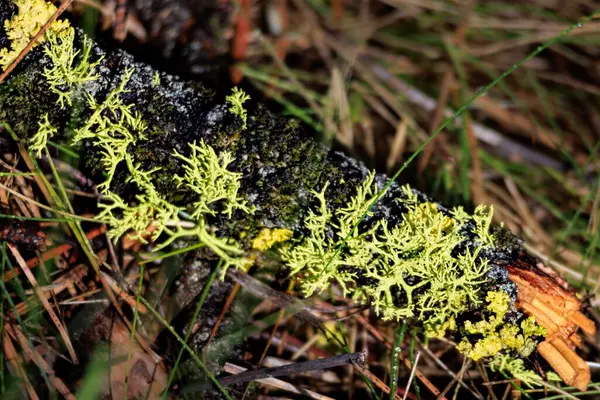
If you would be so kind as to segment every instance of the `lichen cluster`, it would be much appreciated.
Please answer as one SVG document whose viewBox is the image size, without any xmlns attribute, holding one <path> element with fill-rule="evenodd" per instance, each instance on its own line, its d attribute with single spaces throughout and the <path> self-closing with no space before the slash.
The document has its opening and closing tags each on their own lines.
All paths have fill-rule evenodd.
<svg viewBox="0 0 600 400">
<path fill-rule="evenodd" d="M 252 210 L 247 206 L 246 201 L 239 198 L 238 193 L 240 186 L 241 173 L 231 172 L 227 168 L 233 160 L 231 153 L 224 151 L 217 155 L 211 147 L 200 141 L 198 146 L 195 142 L 189 144 L 191 151 L 190 157 L 174 152 L 175 157 L 183 161 L 184 176 L 174 176 L 179 187 L 184 186 L 197 194 L 197 199 L 192 205 L 192 212 L 191 217 L 196 219 L 201 218 L 205 215 L 215 215 L 217 211 L 214 207 L 216 203 L 223 202 L 223 207 L 221 212 L 231 218 L 233 210 L 240 210 L 250 214 Z"/>
<path fill-rule="evenodd" d="M 542 378 L 534 372 L 526 368 L 523 359 L 529 357 L 546 334 L 544 329 L 536 324 L 533 318 L 522 319 L 518 325 L 506 317 L 511 304 L 509 296 L 501 291 L 484 292 L 483 288 L 489 268 L 487 259 L 481 255 L 482 251 L 494 247 L 495 239 L 490 229 L 493 211 L 491 207 L 478 206 L 471 216 L 460 207 L 447 211 L 442 209 L 435 203 L 419 201 L 417 195 L 407 186 L 402 188 L 403 197 L 396 199 L 406 210 L 398 224 L 390 227 L 385 219 L 364 224 L 362 216 L 370 216 L 368 210 L 379 190 L 374 183 L 374 174 L 370 174 L 344 206 L 333 209 L 327 205 L 326 195 L 328 183 L 324 184 L 321 190 L 312 192 L 316 199 L 316 207 L 309 212 L 304 222 L 306 233 L 282 251 L 282 257 L 294 275 L 298 275 L 304 294 L 310 297 L 315 291 L 326 290 L 336 281 L 344 293 L 370 305 L 385 319 L 413 319 L 424 328 L 426 334 L 431 337 L 441 337 L 450 332 L 463 338 L 457 349 L 473 360 L 486 360 L 494 368 L 503 370 L 531 385 L 540 384 Z M 465 315 L 482 316 L 480 321 L 465 320 Z"/>
<path fill-rule="evenodd" d="M 240 118 L 243 122 L 242 129 L 245 129 L 247 125 L 247 112 L 243 105 L 246 101 L 250 99 L 250 96 L 243 91 L 237 88 L 234 88 L 231 95 L 227 96 L 226 100 L 230 105 L 229 111 Z"/>
<path fill-rule="evenodd" d="M 108 236 L 116 240 L 126 234 L 132 239 L 147 243 L 147 238 L 155 242 L 163 234 L 167 237 L 155 246 L 157 250 L 163 249 L 178 239 L 195 238 L 219 256 L 224 262 L 223 275 L 229 266 L 243 268 L 248 262 L 239 244 L 231 238 L 220 238 L 213 233 L 207 218 L 221 213 L 231 217 L 235 210 L 250 214 L 254 210 L 238 195 L 241 174 L 227 170 L 234 157 L 226 150 L 217 155 L 214 149 L 202 141 L 189 143 L 190 155 L 186 156 L 174 150 L 172 156 L 180 160 L 183 174 L 173 176 L 180 189 L 196 199 L 186 206 L 180 206 L 170 202 L 155 187 L 153 176 L 160 168 L 144 170 L 139 163 L 135 164 L 129 148 L 138 140 L 145 140 L 145 124 L 137 113 L 131 111 L 132 104 L 124 104 L 120 96 L 134 70 L 126 70 L 119 86 L 112 91 L 100 107 L 90 96 L 90 108 L 95 111 L 84 127 L 76 131 L 74 142 L 89 139 L 102 150 L 102 162 L 108 177 L 99 187 L 105 195 L 105 201 L 100 204 L 101 212 L 97 218 L 106 221 L 110 228 Z M 136 195 L 136 202 L 130 204 L 109 189 L 117 166 L 124 160 L 129 176 L 126 181 L 135 185 L 140 194 Z"/>
<path fill-rule="evenodd" d="M 173 150 L 172 157 L 179 160 L 183 174 L 172 176 L 178 188 L 194 200 L 184 205 L 173 204 L 156 188 L 154 176 L 161 168 L 144 169 L 135 159 L 131 150 L 138 142 L 147 140 L 147 125 L 132 103 L 126 103 L 122 95 L 129 92 L 127 86 L 134 72 L 133 68 L 126 68 L 117 84 L 101 102 L 83 88 L 86 84 L 99 78 L 95 71 L 102 58 L 90 61 L 91 41 L 84 37 L 81 50 L 75 49 L 75 29 L 62 22 L 58 27 L 47 32 L 44 51 L 50 60 L 50 66 L 42 73 L 52 93 L 57 95 L 57 105 L 61 108 L 72 105 L 72 98 L 76 92 L 82 91 L 81 96 L 87 99 L 88 117 L 83 125 L 75 128 L 71 143 L 78 145 L 87 141 L 97 148 L 105 178 L 98 186 L 102 199 L 97 219 L 107 223 L 109 237 L 115 241 L 126 235 L 131 239 L 143 242 L 163 240 L 156 243 L 156 249 L 163 249 L 178 239 L 194 238 L 210 249 L 224 261 L 223 274 L 229 266 L 244 267 L 248 262 L 240 245 L 233 238 L 223 238 L 216 235 L 208 219 L 220 213 L 231 217 L 234 211 L 253 214 L 253 208 L 248 206 L 239 194 L 241 174 L 227 169 L 233 160 L 231 153 L 224 151 L 218 154 L 204 141 L 189 143 L 189 154 L 185 155 Z M 57 134 L 59 129 L 51 125 L 48 114 L 44 114 L 35 135 L 30 139 L 30 149 L 39 157 L 49 138 Z M 136 193 L 133 201 L 126 200 L 110 189 L 116 170 L 125 168 L 128 174 L 126 181 Z M 236 88 L 231 96 L 226 97 L 232 106 L 230 111 L 246 123 L 247 114 L 242 104 L 250 97 Z M 27 3 L 17 0 L 19 11 L 28 15 L 41 7 L 39 2 L 33 0 L 34 9 L 27 8 Z M 52 11 L 52 6 L 48 5 L 43 9 Z M 10 20 L 20 21 L 20 16 Z"/>
<path fill-rule="evenodd" d="M 75 35 L 75 31 L 71 26 L 58 32 L 52 30 L 48 31 L 46 35 L 49 45 L 44 47 L 44 51 L 49 57 L 53 66 L 45 69 L 43 74 L 46 79 L 51 91 L 59 96 L 58 103 L 64 109 L 66 104 L 72 106 L 71 98 L 75 89 L 80 86 L 88 82 L 96 80 L 98 76 L 95 73 L 96 66 L 102 61 L 102 57 L 90 63 L 90 52 L 93 44 L 89 38 L 84 38 L 82 51 L 75 50 L 74 41 Z"/>
<path fill-rule="evenodd" d="M 480 359 L 493 356 L 502 351 L 507 352 L 514 351 L 521 357 L 529 357 L 536 347 L 539 340 L 534 340 L 535 337 L 546 337 L 546 330 L 535 323 L 535 318 L 531 317 L 522 320 L 519 326 L 504 321 L 510 306 L 510 300 L 507 294 L 503 292 L 490 291 L 486 298 L 487 305 L 486 310 L 488 317 L 473 323 L 469 320 L 465 321 L 463 329 L 466 335 L 472 335 L 476 337 L 482 337 L 473 343 L 466 337 L 461 341 L 457 347 L 459 351 L 476 361 Z"/>
<path fill-rule="evenodd" d="M 518 324 L 509 321 L 506 316 L 510 308 L 510 299 L 506 293 L 499 291 L 489 291 L 486 297 L 486 306 L 482 313 L 483 318 L 475 322 L 467 319 L 461 328 L 463 338 L 457 347 L 459 351 L 475 361 L 483 359 L 487 360 L 492 370 L 497 371 L 505 371 L 529 386 L 540 385 L 543 379 L 535 372 L 525 367 L 524 359 L 529 358 L 536 348 L 538 343 L 546 337 L 546 330 L 537 324 L 534 317 L 528 317 L 521 320 Z M 548 378 L 552 380 L 560 380 L 555 374 L 549 374 Z"/>
<path fill-rule="evenodd" d="M 404 197 L 398 199 L 407 209 L 400 224 L 391 226 L 383 219 L 366 229 L 360 227 L 361 220 L 378 191 L 373 182 L 375 174 L 370 174 L 346 206 L 331 210 L 327 205 L 325 196 L 327 184 L 318 192 L 314 192 L 318 205 L 317 210 L 309 212 L 305 220 L 307 235 L 282 253 L 293 274 L 302 274 L 301 283 L 305 294 L 310 295 L 317 290 L 325 290 L 334 281 L 339 283 L 345 295 L 351 295 L 358 300 L 367 301 L 385 319 L 417 318 L 424 326 L 437 328 L 450 319 L 480 303 L 480 288 L 488 269 L 487 260 L 479 258 L 479 253 L 482 248 L 493 245 L 493 238 L 490 234 L 479 236 L 475 239 L 481 244 L 472 251 L 468 246 L 456 256 L 454 251 L 467 240 L 464 233 L 469 222 L 484 226 L 489 225 L 492 215 L 491 208 L 481 206 L 471 218 L 460 207 L 447 214 L 441 211 L 436 204 L 427 202 L 419 204 L 415 195 L 407 186 L 403 189 Z"/>
<path fill-rule="evenodd" d="M 48 113 L 45 113 L 38 122 L 38 129 L 35 135 L 31 139 L 29 147 L 31 151 L 35 152 L 36 157 L 40 157 L 43 150 L 46 146 L 49 139 L 56 135 L 58 133 L 58 129 L 50 123 Z"/>
<path fill-rule="evenodd" d="M 134 71 L 133 68 L 127 68 L 122 76 L 119 84 L 109 94 L 100 105 L 93 96 L 87 94 L 89 108 L 93 112 L 84 125 L 76 129 L 72 142 L 76 144 L 87 139 L 100 149 L 101 161 L 108 178 L 97 187 L 104 193 L 108 191 L 117 168 L 122 161 L 126 160 L 133 164 L 132 156 L 128 151 L 129 146 L 140 140 L 145 140 L 146 125 L 141 119 L 140 114 L 132 110 L 133 104 L 124 104 L 121 95 L 128 91 L 125 87 L 129 81 Z"/>
</svg>

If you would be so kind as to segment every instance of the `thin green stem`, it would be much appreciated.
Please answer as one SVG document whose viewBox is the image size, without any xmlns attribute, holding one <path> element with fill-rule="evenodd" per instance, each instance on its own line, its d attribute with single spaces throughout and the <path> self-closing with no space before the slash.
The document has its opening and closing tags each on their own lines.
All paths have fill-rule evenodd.
<svg viewBox="0 0 600 400">
<path fill-rule="evenodd" d="M 144 265 L 150 263 L 170 257 L 191 251 L 204 247 L 206 245 L 203 243 L 197 243 L 197 244 L 180 249 L 165 253 L 156 257 L 146 260 L 141 261 L 138 265 Z"/>
<path fill-rule="evenodd" d="M 9 124 L 4 122 L 0 122 L 0 127 L 4 128 L 4 130 L 6 130 L 14 141 L 18 143 L 20 142 L 20 140 Z"/>
<path fill-rule="evenodd" d="M 15 272 L 14 268 L 8 257 L 6 249 L 6 242 L 3 242 L 0 248 L 2 256 L 2 280 L 0 280 L 0 287 L 3 293 L 3 296 L 8 303 L 17 323 L 21 328 L 30 349 L 36 348 L 30 338 L 33 337 L 27 333 L 26 326 L 18 311 L 18 310 L 4 282 L 4 275 L 5 267 L 7 264 L 14 276 Z M 39 367 L 40 372 L 45 383 L 55 395 L 55 388 L 50 382 L 48 375 L 44 368 Z M 15 280 L 18 290 L 20 296 L 25 302 L 29 303 L 28 298 L 25 294 L 24 288 L 19 280 Z M 38 353 L 34 352 L 35 357 L 41 357 Z M 39 366 L 40 364 L 38 360 L 34 363 Z M 30 307 L 32 310 L 34 307 Z M 2 325 L 2 330 L 4 326 Z"/>
<path fill-rule="evenodd" d="M 391 356 L 390 388 L 390 400 L 394 400 L 397 388 L 399 359 L 399 355 L 401 351 L 401 345 L 406 331 L 408 326 L 405 320 L 402 324 L 397 327 L 395 331 L 395 338 Z"/>
<path fill-rule="evenodd" d="M 2 184 L 0 184 L 0 188 L 13 195 L 31 203 L 41 208 L 54 213 L 68 217 L 67 222 L 82 221 L 98 223 L 104 223 L 104 221 L 99 220 L 95 218 L 91 218 L 81 217 L 65 211 L 57 210 L 38 202 L 31 199 L 17 192 Z M 12 216 L 7 216 L 3 218 L 20 219 L 24 219 L 24 217 Z M 51 185 L 47 184 L 49 190 L 52 189 Z M 45 179 L 42 174 L 41 178 Z"/>
</svg>

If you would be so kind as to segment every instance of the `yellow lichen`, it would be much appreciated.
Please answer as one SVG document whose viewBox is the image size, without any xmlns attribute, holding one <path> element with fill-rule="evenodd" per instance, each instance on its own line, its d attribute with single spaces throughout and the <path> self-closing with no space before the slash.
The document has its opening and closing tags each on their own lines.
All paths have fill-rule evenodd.
<svg viewBox="0 0 600 400">
<path fill-rule="evenodd" d="M 10 49 L 4 48 L 0 50 L 0 68 L 5 69 L 8 67 L 55 12 L 56 8 L 52 3 L 41 0 L 13 0 L 13 2 L 18 8 L 18 12 L 10 19 L 5 21 L 4 26 L 7 37 L 11 41 Z M 56 34 L 70 27 L 69 22 L 65 20 L 58 20 L 53 22 L 44 36 L 38 42 L 38 44 L 44 41 L 48 33 L 51 32 Z"/>
<path fill-rule="evenodd" d="M 503 321 L 509 309 L 510 299 L 508 295 L 501 291 L 492 291 L 487 294 L 486 300 L 488 304 L 486 308 L 492 315 L 485 319 L 475 322 L 465 321 L 464 326 L 465 333 L 472 335 L 484 335 L 481 339 L 477 340 L 473 345 L 466 336 L 457 346 L 458 350 L 473 360 L 494 356 L 503 351 L 514 351 L 523 357 L 528 357 L 536 347 L 536 342 L 532 336 L 545 336 L 545 330 L 536 324 L 534 317 L 529 317 L 521 322 L 520 326 Z"/>
<path fill-rule="evenodd" d="M 521 322 L 521 328 L 523 331 L 524 335 L 529 336 L 543 336 L 545 337 L 547 333 L 545 328 L 535 323 L 535 318 L 532 316 L 529 317 Z"/>
<path fill-rule="evenodd" d="M 284 242 L 292 238 L 293 234 L 292 230 L 281 228 L 270 229 L 268 228 L 263 228 L 256 237 L 252 240 L 252 248 L 261 251 L 265 251 L 269 249 L 274 245 L 278 243 Z"/>
<path fill-rule="evenodd" d="M 245 129 L 247 125 L 247 110 L 244 108 L 243 103 L 250 99 L 250 96 L 240 89 L 236 87 L 232 89 L 232 94 L 226 97 L 226 101 L 232 106 L 229 109 L 230 112 L 240 117 L 243 123 L 242 129 Z"/>
<path fill-rule="evenodd" d="M 451 316 L 448 320 L 438 327 L 431 326 L 429 325 L 425 326 L 425 333 L 427 337 L 432 338 L 442 338 L 446 336 L 447 331 L 455 331 L 457 327 L 455 318 Z"/>
<path fill-rule="evenodd" d="M 456 347 L 461 352 L 465 354 L 470 358 L 476 361 L 480 360 L 480 359 L 492 356 L 500 352 L 504 348 L 502 340 L 497 336 L 489 336 L 478 341 L 473 345 L 465 339 Z"/>
<path fill-rule="evenodd" d="M 492 291 L 487 294 L 486 301 L 487 299 L 488 303 L 487 309 L 493 313 L 499 318 L 503 318 L 507 311 L 508 311 L 510 299 L 508 295 L 504 292 L 500 291 Z"/>
<path fill-rule="evenodd" d="M 523 335 L 519 333 L 519 328 L 515 325 L 505 325 L 500 331 L 499 336 L 502 342 L 507 348 L 512 349 L 518 350 L 522 349 L 525 345 L 526 340 Z"/>
</svg>

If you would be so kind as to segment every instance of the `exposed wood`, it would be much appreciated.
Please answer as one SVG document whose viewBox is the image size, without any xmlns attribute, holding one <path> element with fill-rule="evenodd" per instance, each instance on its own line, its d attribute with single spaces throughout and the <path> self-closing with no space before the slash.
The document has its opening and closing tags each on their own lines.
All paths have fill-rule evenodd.
<svg viewBox="0 0 600 400">
<path fill-rule="evenodd" d="M 579 329 L 587 335 L 594 335 L 596 330 L 595 324 L 581 312 L 582 304 L 572 292 L 564 288 L 555 278 L 524 262 L 519 261 L 507 266 L 510 280 L 517 284 L 519 290 L 516 305 L 527 314 L 535 317 L 537 322 L 547 330 L 546 340 L 538 345 L 538 351 L 566 383 L 579 389 L 585 391 L 590 382 L 591 376 L 589 367 L 582 358 L 577 355 L 574 349 L 581 346 L 581 338 L 577 332 Z"/>
</svg>

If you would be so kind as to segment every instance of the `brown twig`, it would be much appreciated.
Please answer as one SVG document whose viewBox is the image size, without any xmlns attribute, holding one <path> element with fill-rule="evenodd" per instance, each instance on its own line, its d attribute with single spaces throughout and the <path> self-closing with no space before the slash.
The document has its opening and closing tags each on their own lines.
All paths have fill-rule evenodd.
<svg viewBox="0 0 600 400">
<path fill-rule="evenodd" d="M 228 297 L 225 304 L 222 309 L 212 329 L 206 345 L 207 347 L 211 342 L 216 335 L 220 326 L 225 315 L 229 310 L 233 301 L 237 295 L 238 292 L 241 287 L 237 282 Z"/>
<path fill-rule="evenodd" d="M 264 360 L 271 345 L 273 339 L 283 320 L 285 314 L 285 310 L 279 310 L 278 318 L 272 329 L 264 349 L 259 360 L 257 364 L 258 366 L 262 365 L 263 361 Z M 291 280 L 288 286 L 287 291 L 290 295 L 294 286 L 294 280 Z M 211 334 L 212 336 L 212 331 Z M 210 338 L 209 341 L 210 343 Z"/>
<path fill-rule="evenodd" d="M 355 352 L 357 353 L 346 354 L 315 360 L 293 363 L 271 368 L 267 368 L 245 372 L 219 379 L 219 382 L 223 385 L 231 385 L 237 383 L 250 381 L 270 377 L 286 376 L 310 371 L 327 369 L 347 365 L 363 364 L 365 360 L 365 354 L 362 352 Z"/>
<path fill-rule="evenodd" d="M 275 378 L 268 377 L 268 378 L 259 379 L 257 382 L 275 387 L 284 390 L 311 398 L 317 400 L 333 400 L 331 397 L 325 396 L 310 390 L 301 388 Z M 235 374 L 242 373 L 248 369 L 230 363 L 226 363 L 224 367 L 224 371 L 230 373 Z"/>
<path fill-rule="evenodd" d="M 72 296 L 76 296 L 78 294 L 75 290 L 75 284 L 81 285 L 81 280 L 88 272 L 87 266 L 83 264 L 79 264 L 54 281 L 50 286 L 41 288 L 47 299 L 52 296 L 58 295 L 66 289 L 67 289 Z M 16 310 L 19 315 L 24 315 L 29 309 L 29 305 L 32 304 L 33 298 L 29 298 L 24 301 L 16 305 Z M 58 302 L 54 303 L 58 305 Z"/>
<path fill-rule="evenodd" d="M 137 308 L 140 313 L 144 314 L 148 311 L 145 305 L 138 302 L 137 299 L 130 295 L 123 289 L 119 285 L 116 281 L 105 272 L 101 271 L 101 274 L 108 284 L 109 287 L 113 290 L 115 294 L 129 305 L 133 309 Z"/>
<path fill-rule="evenodd" d="M 27 277 L 27 278 L 32 286 L 56 327 L 64 341 L 65 345 L 74 364 L 78 364 L 79 362 L 76 354 L 67 331 L 60 319 L 56 314 L 43 293 L 30 269 L 21 255 L 14 245 L 8 243 L 8 246 L 15 259 Z"/>
<path fill-rule="evenodd" d="M 63 244 L 55 247 L 41 254 L 41 257 L 34 257 L 28 260 L 26 264 L 29 268 L 33 268 L 39 265 L 40 261 L 44 262 L 56 257 L 61 254 L 65 253 L 74 246 L 70 244 Z M 102 226 L 91 230 L 85 235 L 88 240 L 92 240 L 104 232 L 104 227 Z M 23 270 L 19 269 L 15 269 L 15 274 L 11 271 L 5 271 L 4 282 L 6 282 L 21 274 Z"/>
<path fill-rule="evenodd" d="M 411 384 L 415 374 L 417 365 L 420 357 L 421 352 L 417 352 L 411 371 L 405 390 L 404 396 L 403 396 L 402 400 L 406 400 L 408 393 L 409 393 Z"/>
<path fill-rule="evenodd" d="M 574 294 L 564 288 L 552 277 L 542 272 L 525 261 L 519 259 L 506 267 L 509 274 L 509 279 L 519 287 L 516 306 L 521 309 L 527 314 L 535 317 L 537 322 L 547 330 L 546 340 L 537 346 L 539 352 L 559 375 L 564 382 L 585 392 L 591 379 L 590 368 L 573 350 L 581 340 L 576 330 L 581 329 L 586 335 L 594 335 L 596 330 L 594 323 L 580 312 L 581 303 Z"/>
<path fill-rule="evenodd" d="M 29 379 L 27 374 L 23 367 L 23 362 L 21 358 L 17 352 L 8 333 L 9 332 L 4 331 L 3 336 L 2 345 L 5 356 L 8 363 L 14 370 L 14 374 L 18 376 L 22 381 L 25 387 L 26 392 L 31 400 L 38 400 L 39 398 Z"/>
<path fill-rule="evenodd" d="M 380 379 L 366 368 L 362 366 L 358 365 L 354 365 L 355 369 L 366 378 L 385 393 L 389 395 L 390 393 L 390 389 L 388 385 L 387 385 Z M 403 400 L 397 392 L 402 392 L 403 389 L 400 388 L 399 387 L 394 395 L 394 400 Z M 411 394 L 411 399 L 416 399 L 416 397 Z"/>
<path fill-rule="evenodd" d="M 430 126 L 430 133 L 433 133 L 438 126 L 443 122 L 444 112 L 446 109 L 448 100 L 454 81 L 454 71 L 448 67 L 443 77 L 438 98 L 435 107 Z M 419 173 L 423 172 L 427 166 L 433 152 L 439 147 L 435 144 L 441 140 L 443 132 L 441 132 L 439 136 L 434 139 L 430 145 L 425 148 L 419 160 L 418 169 Z M 438 146 L 443 148 L 445 146 Z"/>
<path fill-rule="evenodd" d="M 76 400 L 75 396 L 74 396 L 62 380 L 56 376 L 55 372 L 39 353 L 30 348 L 26 338 L 22 331 L 18 327 L 5 324 L 4 328 L 10 335 L 18 341 L 25 354 L 29 359 L 37 364 L 39 368 L 44 370 L 48 376 L 49 379 L 60 394 L 67 400 Z"/>
</svg>

